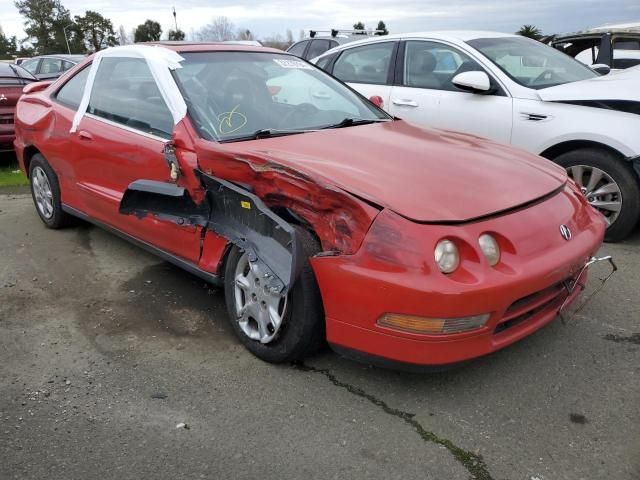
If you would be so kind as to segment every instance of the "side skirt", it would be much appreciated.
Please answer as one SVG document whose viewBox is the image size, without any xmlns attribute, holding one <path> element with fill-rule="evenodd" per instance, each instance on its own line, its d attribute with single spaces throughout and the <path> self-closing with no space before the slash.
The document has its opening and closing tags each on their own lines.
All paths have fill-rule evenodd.
<svg viewBox="0 0 640 480">
<path fill-rule="evenodd" d="M 215 274 L 202 270 L 196 265 L 188 261 L 182 259 L 172 254 L 110 226 L 92 218 L 80 211 L 63 203 L 62 209 L 67 213 L 97 226 L 128 241 L 133 244 L 155 255 L 168 262 L 173 264 L 194 275 L 216 286 L 221 286 L 223 282 L 222 278 Z"/>
</svg>

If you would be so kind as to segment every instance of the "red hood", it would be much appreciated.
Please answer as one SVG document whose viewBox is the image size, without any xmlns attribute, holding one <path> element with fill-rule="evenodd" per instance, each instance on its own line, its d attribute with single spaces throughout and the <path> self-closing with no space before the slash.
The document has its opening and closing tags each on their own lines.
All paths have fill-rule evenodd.
<svg viewBox="0 0 640 480">
<path fill-rule="evenodd" d="M 268 139 L 222 144 L 235 155 L 259 156 L 268 161 L 281 164 L 334 185 L 355 195 L 390 209 L 410 219 L 427 222 L 464 221 L 506 210 L 530 202 L 548 194 L 562 186 L 567 179 L 564 170 L 549 161 L 523 151 L 471 136 L 448 132 L 423 130 L 409 125 L 401 121 L 336 129 Z"/>
</svg>

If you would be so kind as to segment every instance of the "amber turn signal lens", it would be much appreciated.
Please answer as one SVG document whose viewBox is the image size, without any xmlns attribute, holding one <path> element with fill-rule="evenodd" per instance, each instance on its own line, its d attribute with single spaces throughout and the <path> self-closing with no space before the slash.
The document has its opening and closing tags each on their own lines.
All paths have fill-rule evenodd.
<svg viewBox="0 0 640 480">
<path fill-rule="evenodd" d="M 466 317 L 441 319 L 399 314 L 387 313 L 382 316 L 378 319 L 377 324 L 384 327 L 411 333 L 424 334 L 446 334 L 457 333 L 482 327 L 486 323 L 490 316 L 489 314 L 484 314 Z"/>
</svg>

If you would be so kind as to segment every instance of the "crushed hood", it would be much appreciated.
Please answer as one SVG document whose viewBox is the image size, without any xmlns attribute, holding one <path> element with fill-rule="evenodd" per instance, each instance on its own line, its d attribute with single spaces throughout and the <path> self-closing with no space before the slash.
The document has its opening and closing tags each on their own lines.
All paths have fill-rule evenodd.
<svg viewBox="0 0 640 480">
<path fill-rule="evenodd" d="M 603 100 L 614 100 L 635 101 L 640 102 L 640 70 L 631 69 L 628 71 L 616 72 L 612 72 L 607 75 L 577 82 L 573 82 L 565 84 L 538 90 L 537 92 L 541 99 L 545 101 L 580 101 Z"/>
<path fill-rule="evenodd" d="M 528 203 L 553 192 L 566 182 L 566 175 L 563 169 L 548 161 L 523 151 L 471 136 L 447 132 L 420 129 L 409 125 L 402 121 L 326 130 L 296 135 L 242 142 L 221 144 L 234 157 L 264 158 L 265 162 L 283 165 L 322 182 L 331 184 L 366 200 L 387 208 L 415 221 L 430 222 L 461 222 L 489 215 Z"/>
</svg>

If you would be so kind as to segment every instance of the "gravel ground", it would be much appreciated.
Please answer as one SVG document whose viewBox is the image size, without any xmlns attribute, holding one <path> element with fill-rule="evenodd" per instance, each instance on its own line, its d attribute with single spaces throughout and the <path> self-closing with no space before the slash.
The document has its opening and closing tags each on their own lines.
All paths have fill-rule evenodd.
<svg viewBox="0 0 640 480">
<path fill-rule="evenodd" d="M 502 351 L 446 373 L 417 375 L 373 368 L 348 361 L 327 350 L 302 365 L 271 366 L 254 358 L 239 345 L 227 324 L 222 292 L 101 230 L 85 225 L 61 231 L 46 230 L 38 219 L 28 195 L 0 195 L 0 479 L 135 479 L 218 478 L 515 479 L 636 479 L 640 478 L 640 234 L 624 244 L 604 246 L 601 253 L 613 253 L 621 269 L 595 298 L 565 324 L 558 320 L 534 335 Z M 592 291 L 604 269 L 594 271 L 587 294 Z"/>
</svg>

